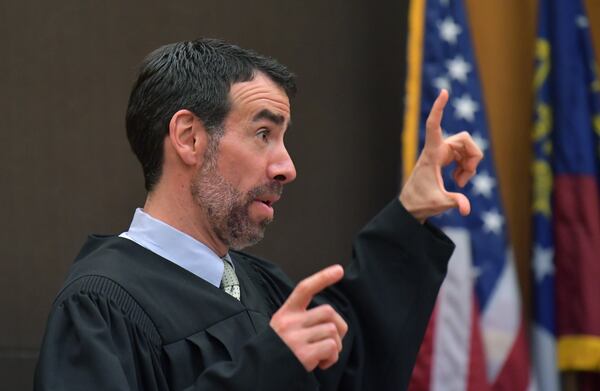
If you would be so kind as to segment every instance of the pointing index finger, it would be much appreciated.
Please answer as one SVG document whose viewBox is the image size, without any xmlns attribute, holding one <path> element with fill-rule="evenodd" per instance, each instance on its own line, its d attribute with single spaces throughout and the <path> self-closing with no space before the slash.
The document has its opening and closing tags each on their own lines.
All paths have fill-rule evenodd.
<svg viewBox="0 0 600 391">
<path fill-rule="evenodd" d="M 286 307 L 297 309 L 306 309 L 308 305 L 314 296 L 327 287 L 336 283 L 343 277 L 344 271 L 340 265 L 332 265 L 306 278 L 300 282 L 292 292 L 284 304 Z"/>
<path fill-rule="evenodd" d="M 448 100 L 448 93 L 445 89 L 441 89 L 440 93 L 434 102 L 426 122 L 426 145 L 430 145 L 435 146 L 439 145 L 443 140 L 441 127 L 441 123 L 443 115 L 443 111 Z"/>
</svg>

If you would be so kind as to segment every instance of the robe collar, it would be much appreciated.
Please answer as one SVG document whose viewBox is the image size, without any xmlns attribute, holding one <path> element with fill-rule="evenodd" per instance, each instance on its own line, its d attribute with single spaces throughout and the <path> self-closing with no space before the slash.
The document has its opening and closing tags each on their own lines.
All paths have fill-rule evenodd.
<svg viewBox="0 0 600 391">
<path fill-rule="evenodd" d="M 128 231 L 124 232 L 119 236 L 130 240 L 168 260 L 208 282 L 215 287 L 219 287 L 222 279 L 224 269 L 223 260 L 227 261 L 235 267 L 228 254 L 222 259 L 203 243 L 144 212 L 142 208 L 137 208 Z"/>
</svg>

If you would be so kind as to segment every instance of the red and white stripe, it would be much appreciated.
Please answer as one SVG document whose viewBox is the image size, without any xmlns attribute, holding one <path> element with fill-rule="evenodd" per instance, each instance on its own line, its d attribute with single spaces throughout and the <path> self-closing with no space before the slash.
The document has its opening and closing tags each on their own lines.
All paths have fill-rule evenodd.
<svg viewBox="0 0 600 391">
<path fill-rule="evenodd" d="M 456 249 L 449 263 L 448 274 L 440 290 L 435 309 L 430 321 L 417 361 L 409 389 L 411 391 L 440 391 L 445 390 L 488 391 L 519 391 L 534 390 L 529 370 L 529 363 L 524 324 L 522 319 L 518 285 L 511 251 L 507 251 L 507 263 L 485 310 L 481 315 L 474 289 L 476 271 L 473 266 L 471 248 L 471 238 L 467 229 L 457 228 L 448 228 L 443 231 L 456 243 Z"/>
</svg>

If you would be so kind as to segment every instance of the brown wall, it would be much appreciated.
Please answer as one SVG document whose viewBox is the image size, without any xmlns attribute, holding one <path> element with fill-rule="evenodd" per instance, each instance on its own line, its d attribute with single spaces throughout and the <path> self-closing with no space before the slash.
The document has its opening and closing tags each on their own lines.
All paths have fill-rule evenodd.
<svg viewBox="0 0 600 391">
<path fill-rule="evenodd" d="M 275 56 L 299 74 L 300 94 L 293 104 L 294 127 L 287 140 L 299 172 L 298 180 L 288 188 L 266 240 L 253 251 L 279 262 L 296 279 L 327 264 L 341 261 L 348 255 L 351 236 L 368 217 L 395 194 L 398 181 L 398 142 L 402 116 L 405 1 L 388 0 L 372 3 L 356 0 L 284 2 L 273 0 L 222 2 L 216 0 L 171 2 L 133 1 L 86 2 L 77 0 L 55 2 L 39 1 L 3 3 L 0 7 L 0 100 L 2 153 L 0 157 L 0 203 L 2 210 L 0 251 L 0 389 L 30 389 L 32 372 L 49 305 L 84 237 L 89 232 L 120 232 L 127 227 L 133 209 L 144 201 L 141 174 L 124 138 L 123 117 L 129 88 L 140 59 L 153 48 L 164 43 L 199 36 L 212 36 L 224 38 Z M 533 0 L 467 0 L 503 196 L 526 299 L 530 234 L 529 209 L 529 133 L 532 109 L 532 55 L 537 3 Z M 587 0 L 596 49 L 600 54 L 600 3 Z"/>
<path fill-rule="evenodd" d="M 28 2 L 3 2 L 0 8 L 0 108 L 2 116 L 0 167 L 2 215 L 0 245 L 0 389 L 30 389 L 32 373 L 48 309 L 86 233 L 119 233 L 126 229 L 135 207 L 143 204 L 144 196 L 140 170 L 126 143 L 123 121 L 128 92 L 138 64 L 146 53 L 161 44 L 201 36 L 221 37 L 276 57 L 299 75 L 300 92 L 293 104 L 294 127 L 287 138 L 300 175 L 278 204 L 277 220 L 263 243 L 253 250 L 278 262 L 296 279 L 327 264 L 343 261 L 350 252 L 351 235 L 378 209 L 395 196 L 398 180 L 398 143 L 401 120 L 406 1 L 384 0 L 374 7 L 357 0 L 283 2 L 275 0 L 243 1 L 108 1 L 98 2 L 75 0 L 52 2 L 39 0 Z"/>
</svg>

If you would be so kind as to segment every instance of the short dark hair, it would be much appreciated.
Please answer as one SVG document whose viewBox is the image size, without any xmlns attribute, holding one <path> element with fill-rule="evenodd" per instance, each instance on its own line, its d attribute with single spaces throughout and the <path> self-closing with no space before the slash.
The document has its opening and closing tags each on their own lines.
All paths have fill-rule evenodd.
<svg viewBox="0 0 600 391">
<path fill-rule="evenodd" d="M 194 113 L 203 123 L 210 135 L 221 129 L 224 120 L 230 109 L 229 92 L 232 84 L 252 80 L 257 72 L 262 72 L 284 89 L 289 98 L 293 97 L 296 91 L 295 76 L 284 66 L 273 59 L 217 39 L 201 39 L 193 41 L 183 41 L 162 46 L 148 55 L 141 65 L 138 77 L 131 90 L 126 116 L 127 136 L 131 147 L 141 164 L 143 170 L 146 190 L 150 192 L 161 177 L 163 162 L 163 142 L 168 133 L 169 121 L 178 110 L 187 109 Z"/>
</svg>

